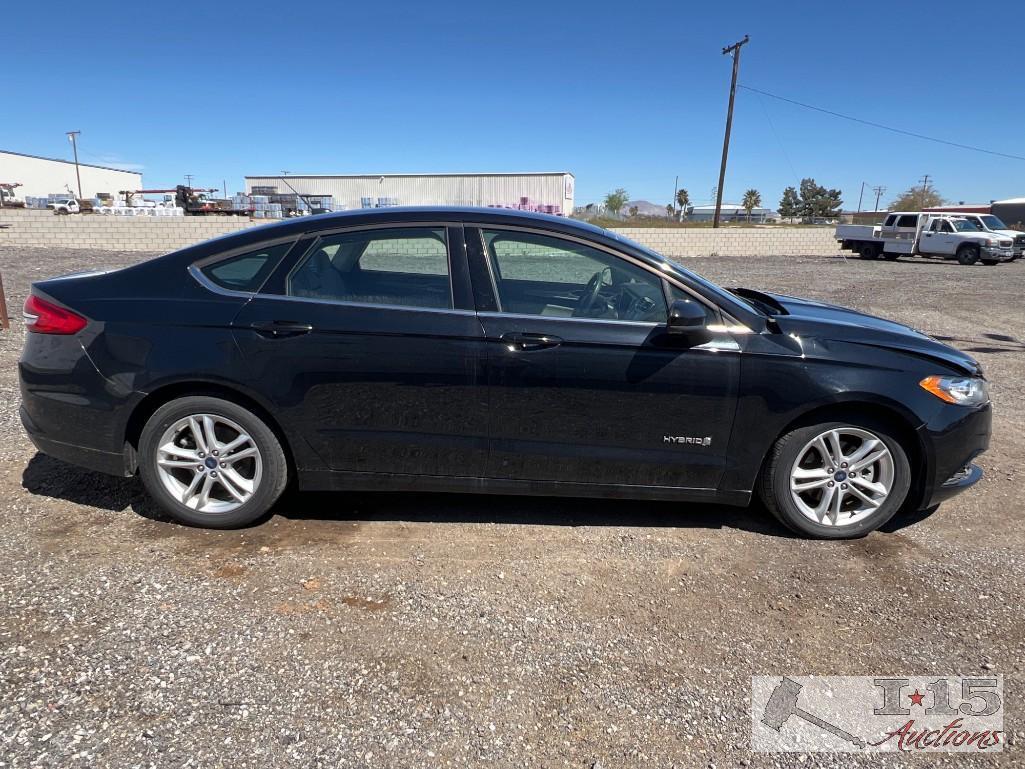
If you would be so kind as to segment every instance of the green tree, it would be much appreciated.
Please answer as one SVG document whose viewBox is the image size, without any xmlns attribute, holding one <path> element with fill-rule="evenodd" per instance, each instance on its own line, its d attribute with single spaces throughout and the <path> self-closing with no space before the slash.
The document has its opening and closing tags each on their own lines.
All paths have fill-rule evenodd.
<svg viewBox="0 0 1025 769">
<path fill-rule="evenodd" d="M 753 210 L 756 208 L 760 207 L 762 202 L 760 193 L 755 189 L 752 188 L 746 191 L 743 197 L 742 206 L 747 213 L 748 222 L 750 223 Z"/>
<path fill-rule="evenodd" d="M 677 191 L 675 202 L 679 209 L 679 217 L 681 221 L 687 216 L 687 211 L 690 205 L 690 198 L 687 190 L 682 188 Z"/>
<path fill-rule="evenodd" d="M 674 218 L 675 210 L 673 204 L 667 204 L 665 208 L 666 210 L 668 220 Z"/>
<path fill-rule="evenodd" d="M 779 204 L 779 212 L 781 217 L 785 219 L 791 219 L 800 215 L 801 211 L 801 200 L 795 187 L 789 186 L 784 191 Z"/>
<path fill-rule="evenodd" d="M 919 211 L 925 208 L 936 207 L 944 204 L 944 199 L 932 186 L 914 186 L 907 190 L 889 205 L 889 211 Z"/>
<path fill-rule="evenodd" d="M 638 206 L 631 206 L 629 209 L 629 214 L 631 217 L 635 217 L 639 214 L 639 210 Z"/>
<path fill-rule="evenodd" d="M 819 218 L 834 218 L 839 215 L 842 204 L 841 191 L 837 189 L 827 189 L 817 184 L 813 178 L 806 178 L 801 181 L 800 188 L 800 199 L 799 212 L 803 219 L 809 221 Z"/>
<path fill-rule="evenodd" d="M 607 194 L 605 198 L 604 203 L 606 210 L 614 215 L 618 216 L 623 207 L 629 201 L 629 194 L 624 188 L 619 188 Z"/>
</svg>

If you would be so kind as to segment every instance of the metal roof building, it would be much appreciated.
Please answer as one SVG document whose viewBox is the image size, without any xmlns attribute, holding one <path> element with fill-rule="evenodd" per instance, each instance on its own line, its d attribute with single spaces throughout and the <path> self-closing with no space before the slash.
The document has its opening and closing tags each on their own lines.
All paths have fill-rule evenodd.
<svg viewBox="0 0 1025 769">
<path fill-rule="evenodd" d="M 0 183 L 21 183 L 15 191 L 18 198 L 33 197 L 45 197 L 51 194 L 70 194 L 78 197 L 78 186 L 75 163 L 67 160 L 56 159 L 0 150 Z M 142 173 L 83 163 L 79 163 L 82 195 L 87 198 L 95 197 L 100 192 L 116 195 L 120 190 L 133 190 L 142 188 Z"/>
<path fill-rule="evenodd" d="M 254 188 L 276 188 L 278 193 L 285 194 L 293 192 L 303 195 L 333 197 L 336 210 L 394 206 L 443 205 L 487 207 L 494 206 L 556 214 L 569 215 L 573 209 L 575 178 L 569 172 L 537 172 L 533 173 L 449 173 L 415 174 L 307 175 L 245 176 L 246 193 L 254 194 Z"/>
</svg>

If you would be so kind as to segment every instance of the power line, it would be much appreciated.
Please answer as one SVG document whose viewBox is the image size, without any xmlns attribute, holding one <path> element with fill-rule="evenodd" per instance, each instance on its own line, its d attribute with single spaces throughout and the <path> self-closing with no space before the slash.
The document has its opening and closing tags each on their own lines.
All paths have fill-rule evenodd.
<svg viewBox="0 0 1025 769">
<path fill-rule="evenodd" d="M 1005 153 L 937 138 L 855 117 L 783 97 L 772 93 L 741 84 L 737 84 L 739 88 L 808 109 L 851 121 L 896 133 L 940 144 L 1001 157 L 1025 161 L 1025 156 Z"/>
</svg>

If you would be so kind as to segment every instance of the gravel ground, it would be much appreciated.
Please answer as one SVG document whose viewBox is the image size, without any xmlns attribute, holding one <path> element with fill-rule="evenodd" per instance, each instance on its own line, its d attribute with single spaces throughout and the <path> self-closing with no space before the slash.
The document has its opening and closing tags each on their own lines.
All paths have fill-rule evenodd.
<svg viewBox="0 0 1025 769">
<path fill-rule="evenodd" d="M 194 530 L 163 521 L 135 482 L 89 473 L 36 454 L 17 424 L 16 362 L 24 336 L 17 322 L 0 344 L 0 767 L 426 767 L 487 765 L 496 767 L 1021 766 L 1024 626 L 1019 602 L 1025 568 L 1020 459 L 1025 455 L 1025 424 L 1017 382 L 1025 380 L 1025 263 L 969 268 L 932 262 L 875 263 L 809 258 L 691 259 L 685 264 L 719 281 L 816 297 L 892 317 L 950 341 L 980 358 L 993 382 L 995 433 L 981 485 L 922 520 L 900 520 L 858 542 L 811 542 L 789 537 L 762 509 L 632 502 L 406 494 L 291 494 L 262 526 L 234 532 Z M 1004 673 L 1010 747 L 1003 754 L 942 756 L 770 755 L 750 752 L 750 675 Z M 76 269 L 119 266 L 144 257 L 135 254 L 0 249 L 0 268 L 15 317 L 31 280 Z"/>
</svg>

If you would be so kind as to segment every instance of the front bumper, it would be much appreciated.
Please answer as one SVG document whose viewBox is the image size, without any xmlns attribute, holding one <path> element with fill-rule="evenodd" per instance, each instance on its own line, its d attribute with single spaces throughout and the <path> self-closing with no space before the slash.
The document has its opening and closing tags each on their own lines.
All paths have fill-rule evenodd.
<svg viewBox="0 0 1025 769">
<path fill-rule="evenodd" d="M 991 403 L 983 406 L 968 410 L 958 406 L 944 407 L 930 423 L 920 428 L 921 437 L 927 448 L 925 482 L 919 508 L 924 509 L 940 503 L 975 485 L 984 473 L 973 461 L 988 448 L 991 434 L 992 416 Z"/>
<path fill-rule="evenodd" d="M 1015 252 L 1012 248 L 1003 248 L 984 246 L 981 249 L 981 258 L 986 260 L 1001 261 L 1013 261 Z"/>
</svg>

